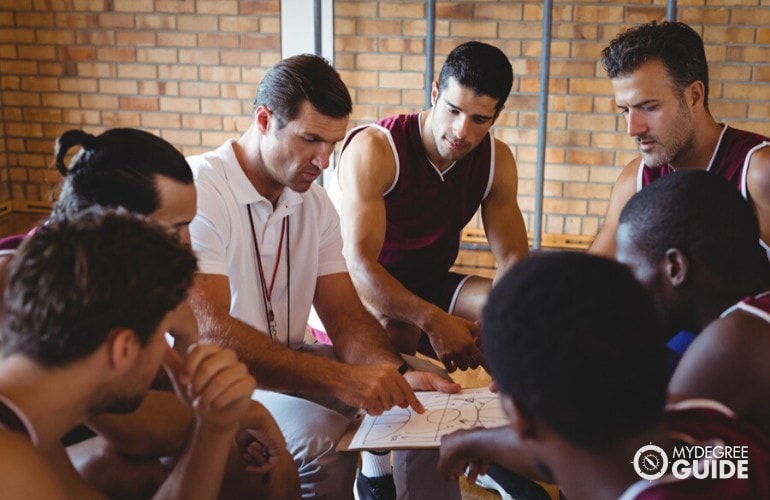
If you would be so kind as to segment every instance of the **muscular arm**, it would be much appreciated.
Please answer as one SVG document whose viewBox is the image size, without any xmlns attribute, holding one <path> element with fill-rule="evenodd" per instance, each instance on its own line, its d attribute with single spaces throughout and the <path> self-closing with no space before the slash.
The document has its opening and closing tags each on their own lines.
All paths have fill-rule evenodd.
<svg viewBox="0 0 770 500">
<path fill-rule="evenodd" d="M 341 157 L 338 172 L 342 192 L 341 217 L 343 238 L 345 242 L 344 251 L 355 286 L 362 299 L 380 315 L 406 322 L 426 330 L 431 321 L 431 317 L 441 313 L 440 309 L 411 293 L 377 261 L 385 240 L 386 226 L 386 210 L 383 194 L 395 179 L 395 160 L 384 133 L 369 127 L 353 138 Z"/>
<path fill-rule="evenodd" d="M 303 389 L 329 388 L 340 368 L 341 363 L 334 360 L 295 351 L 230 315 L 229 311 L 231 298 L 228 276 L 211 274 L 198 274 L 189 298 L 198 322 L 201 340 L 217 344 L 235 350 L 257 380 L 260 387 L 268 389 L 293 391 Z"/>
<path fill-rule="evenodd" d="M 744 312 L 736 311 L 723 318 L 716 320 L 703 330 L 688 348 L 673 375 L 669 385 L 669 394 L 672 401 L 694 398 L 704 398 L 716 400 L 731 408 L 738 415 L 752 420 L 765 430 L 770 429 L 770 402 L 766 396 L 770 382 L 770 370 L 766 354 L 770 348 L 770 326 L 762 319 Z"/>
<path fill-rule="evenodd" d="M 274 390 L 323 390 L 331 393 L 350 406 L 364 408 L 375 415 L 396 405 L 413 407 L 421 411 L 422 407 L 409 384 L 396 370 L 402 361 L 392 349 L 384 349 L 387 342 L 383 332 L 381 340 L 367 324 L 375 321 L 363 310 L 346 273 L 319 277 L 316 287 L 315 304 L 321 320 L 330 325 L 329 330 L 342 359 L 355 361 L 356 364 L 293 350 L 229 315 L 230 296 L 227 276 L 203 274 L 198 275 L 191 294 L 191 304 L 198 320 L 201 339 L 234 349 L 262 387 Z M 357 335 L 362 335 L 364 342 L 358 340 Z"/>
<path fill-rule="evenodd" d="M 336 273 L 319 277 L 313 302 L 317 312 L 333 342 L 335 352 L 342 361 L 353 364 L 391 364 L 397 368 L 404 363 L 380 325 L 361 303 L 349 274 L 345 273 Z"/>
<path fill-rule="evenodd" d="M 637 158 L 627 164 L 619 176 L 612 190 L 606 215 L 602 225 L 588 250 L 589 253 L 604 256 L 610 258 L 615 258 L 615 238 L 621 212 L 628 201 L 636 192 L 636 181 L 639 164 L 641 159 Z"/>
<path fill-rule="evenodd" d="M 356 290 L 364 302 L 380 316 L 412 325 L 427 333 L 437 354 L 448 369 L 477 367 L 482 357 L 474 341 L 479 329 L 470 321 L 448 314 L 436 306 L 411 293 L 377 261 L 384 243 L 386 230 L 386 213 L 383 193 L 395 178 L 395 160 L 383 132 L 370 128 L 361 132 L 352 139 L 341 158 L 338 173 L 342 191 L 341 216 L 345 255 Z"/>
<path fill-rule="evenodd" d="M 495 173 L 491 190 L 481 205 L 483 223 L 488 242 L 498 264 L 496 279 L 501 276 L 517 262 L 528 255 L 528 242 L 524 220 L 517 202 L 518 178 L 517 166 L 509 147 L 499 140 L 495 140 Z"/>
<path fill-rule="evenodd" d="M 747 188 L 750 202 L 752 203 L 758 218 L 760 227 L 760 237 L 765 243 L 770 242 L 770 147 L 764 147 L 753 154 L 751 158 L 747 175 Z"/>
</svg>

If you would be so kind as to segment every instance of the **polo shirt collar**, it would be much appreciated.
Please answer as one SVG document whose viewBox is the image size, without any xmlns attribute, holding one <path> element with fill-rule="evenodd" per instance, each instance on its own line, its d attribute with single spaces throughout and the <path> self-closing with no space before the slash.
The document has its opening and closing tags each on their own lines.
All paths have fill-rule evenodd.
<svg viewBox="0 0 770 500">
<path fill-rule="evenodd" d="M 253 204 L 266 204 L 272 207 L 271 202 L 258 192 L 246 175 L 239 163 L 235 154 L 232 143 L 235 140 L 231 139 L 225 145 L 224 164 L 225 174 L 229 181 L 230 186 L 238 204 L 245 206 Z M 293 212 L 293 207 L 303 203 L 302 195 L 288 188 L 284 188 L 276 204 L 275 211 L 276 215 L 283 212 L 289 213 Z"/>
</svg>

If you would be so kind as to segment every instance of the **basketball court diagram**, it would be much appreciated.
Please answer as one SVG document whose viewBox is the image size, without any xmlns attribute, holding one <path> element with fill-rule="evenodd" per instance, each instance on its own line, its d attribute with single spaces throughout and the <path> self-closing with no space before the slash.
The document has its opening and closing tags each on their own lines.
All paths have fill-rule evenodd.
<svg viewBox="0 0 770 500">
<path fill-rule="evenodd" d="M 438 447 L 442 436 L 457 430 L 479 427 L 489 428 L 500 427 L 509 423 L 501 406 L 499 396 L 485 388 L 465 389 L 458 394 L 447 394 L 436 392 L 415 392 L 426 411 L 420 415 L 409 408 L 405 409 L 396 407 L 378 416 L 365 415 L 349 446 L 350 450 L 430 448 Z"/>
</svg>

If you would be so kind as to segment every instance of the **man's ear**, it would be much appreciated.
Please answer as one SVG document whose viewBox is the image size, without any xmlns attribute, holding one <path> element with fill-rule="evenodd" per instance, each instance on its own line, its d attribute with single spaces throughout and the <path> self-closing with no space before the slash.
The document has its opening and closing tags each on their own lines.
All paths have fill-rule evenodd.
<svg viewBox="0 0 770 500">
<path fill-rule="evenodd" d="M 434 107 L 436 103 L 438 98 L 439 92 L 438 82 L 433 80 L 432 84 L 431 93 L 431 105 Z"/>
<path fill-rule="evenodd" d="M 705 87 L 702 81 L 696 80 L 689 85 L 685 90 L 685 98 L 688 106 L 692 108 L 698 105 L 704 108 L 705 92 Z"/>
<path fill-rule="evenodd" d="M 490 126 L 495 124 L 496 121 L 500 115 L 502 111 L 505 107 L 503 104 L 499 109 L 496 110 L 491 122 L 491 124 Z"/>
<path fill-rule="evenodd" d="M 272 116 L 272 112 L 267 106 L 263 105 L 259 105 L 255 110 L 254 114 L 255 118 L 255 124 L 260 132 L 261 134 L 266 134 L 268 129 L 270 119 Z"/>
<path fill-rule="evenodd" d="M 109 361 L 112 368 L 121 371 L 125 370 L 129 367 L 133 366 L 134 361 L 141 349 L 139 341 L 133 330 L 125 328 L 115 330 L 111 333 L 107 342 Z"/>
<path fill-rule="evenodd" d="M 511 421 L 511 425 L 514 431 L 522 441 L 526 439 L 530 439 L 536 437 L 536 428 L 535 423 L 531 416 L 517 404 L 513 398 L 506 394 L 501 394 L 501 403 L 504 410 Z"/>
<path fill-rule="evenodd" d="M 687 280 L 689 272 L 689 260 L 685 254 L 680 250 L 676 248 L 671 248 L 666 251 L 664 259 L 664 267 L 665 275 L 669 280 L 672 286 L 677 287 L 683 285 Z"/>
</svg>

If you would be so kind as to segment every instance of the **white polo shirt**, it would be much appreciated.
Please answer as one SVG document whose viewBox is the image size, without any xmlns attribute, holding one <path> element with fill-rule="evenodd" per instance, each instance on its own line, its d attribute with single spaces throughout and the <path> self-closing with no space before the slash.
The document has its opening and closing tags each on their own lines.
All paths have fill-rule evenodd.
<svg viewBox="0 0 770 500">
<path fill-rule="evenodd" d="M 198 257 L 199 272 L 207 274 L 228 275 L 231 295 L 230 315 L 265 333 L 269 332 L 254 243 L 247 210 L 251 210 L 267 286 L 272 281 L 283 219 L 287 216 L 287 228 L 271 298 L 277 325 L 277 339 L 295 349 L 304 343 L 305 330 L 315 291 L 317 277 L 347 271 L 342 252 L 342 240 L 337 212 L 323 188 L 314 183 L 306 193 L 297 193 L 287 188 L 281 194 L 275 207 L 255 189 L 241 169 L 230 140 L 216 150 L 187 158 L 193 170 L 197 192 L 197 213 L 190 226 L 192 245 Z M 287 324 L 291 331 L 287 337 Z"/>
</svg>

